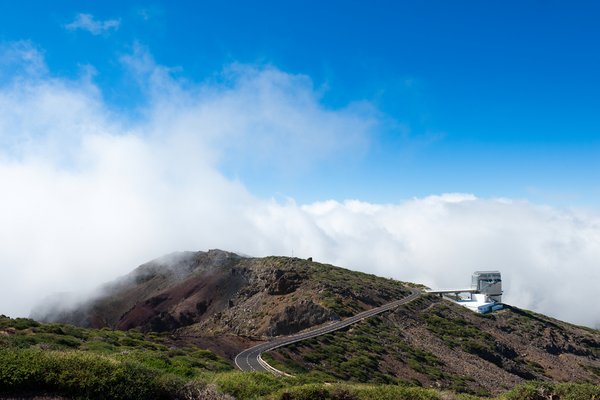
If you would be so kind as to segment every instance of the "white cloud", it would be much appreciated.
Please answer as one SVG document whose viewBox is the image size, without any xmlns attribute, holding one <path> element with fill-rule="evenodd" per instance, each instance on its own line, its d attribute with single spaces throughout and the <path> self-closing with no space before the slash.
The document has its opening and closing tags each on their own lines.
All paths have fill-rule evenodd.
<svg viewBox="0 0 600 400">
<path fill-rule="evenodd" d="M 80 13 L 75 17 L 74 21 L 64 26 L 67 30 L 84 30 L 89 32 L 94 35 L 100 35 L 119 28 L 121 21 L 118 19 L 109 19 L 104 21 L 95 19 L 93 15 L 85 13 Z"/>
<path fill-rule="evenodd" d="M 497 269 L 503 272 L 505 287 L 505 302 L 533 309 L 571 321 L 593 325 L 600 323 L 600 314 L 581 304 L 595 304 L 595 294 L 600 278 L 597 262 L 600 256 L 600 216 L 531 204 L 527 202 L 502 199 L 480 199 L 473 196 L 452 194 L 424 198 L 391 205 L 376 205 L 367 204 L 357 208 L 355 202 L 317 204 L 302 206 L 307 218 L 316 225 L 317 231 L 325 234 L 331 246 L 321 249 L 319 256 L 337 263 L 383 275 L 425 283 L 433 287 L 443 288 L 468 286 L 471 272 L 476 270 Z M 300 253 L 311 253 L 310 241 Z"/>
<path fill-rule="evenodd" d="M 333 110 L 323 107 L 309 78 L 266 67 L 232 66 L 222 78 L 199 86 L 184 86 L 142 52 L 127 60 L 134 74 L 147 85 L 149 104 L 139 121 L 109 112 L 97 89 L 89 81 L 73 82 L 54 78 L 20 77 L 0 88 L 0 293 L 1 314 L 26 315 L 33 304 L 54 291 L 87 290 L 128 271 L 148 259 L 177 250 L 222 248 L 259 256 L 273 254 L 296 255 L 387 276 L 439 286 L 468 285 L 471 272 L 478 269 L 500 269 L 504 275 L 507 302 L 580 323 L 599 324 L 600 315 L 580 304 L 595 304 L 595 290 L 600 279 L 600 216 L 506 199 L 482 199 L 470 194 L 444 194 L 392 204 L 372 204 L 355 200 L 298 205 L 292 200 L 282 202 L 254 197 L 241 182 L 225 178 L 218 168 L 225 163 L 260 164 L 265 168 L 308 168 L 326 158 L 339 157 L 341 152 L 357 156 L 365 149 L 378 122 L 376 113 L 360 107 Z"/>
</svg>

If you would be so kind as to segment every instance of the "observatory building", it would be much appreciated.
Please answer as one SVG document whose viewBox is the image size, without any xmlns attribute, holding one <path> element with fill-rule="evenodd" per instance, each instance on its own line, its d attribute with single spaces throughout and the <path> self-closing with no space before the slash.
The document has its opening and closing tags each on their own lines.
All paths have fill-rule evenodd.
<svg viewBox="0 0 600 400">
<path fill-rule="evenodd" d="M 476 289 L 478 294 L 485 294 L 489 301 L 502 302 L 502 286 L 501 273 L 498 271 L 477 271 L 472 274 L 471 288 Z"/>
<path fill-rule="evenodd" d="M 449 300 L 453 301 L 474 311 L 480 313 L 487 313 L 502 309 L 502 284 L 501 273 L 498 271 L 477 271 L 472 274 L 471 287 L 467 289 L 456 289 L 428 290 L 427 292 L 440 295 Z"/>
</svg>

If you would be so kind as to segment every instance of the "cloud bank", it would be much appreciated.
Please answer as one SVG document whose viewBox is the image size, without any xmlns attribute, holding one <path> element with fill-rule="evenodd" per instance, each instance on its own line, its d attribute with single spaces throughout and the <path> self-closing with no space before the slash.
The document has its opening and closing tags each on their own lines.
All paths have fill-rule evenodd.
<svg viewBox="0 0 600 400">
<path fill-rule="evenodd" d="M 599 312 L 579 304 L 595 304 L 595 290 L 600 279 L 600 217 L 596 214 L 560 209 L 509 199 L 482 199 L 470 194 L 444 194 L 389 204 L 372 204 L 355 200 L 298 204 L 292 199 L 280 201 L 255 197 L 244 184 L 221 173 L 223 166 L 302 170 L 312 168 L 327 159 L 360 156 L 374 139 L 380 122 L 370 106 L 358 103 L 339 110 L 323 107 L 309 77 L 287 73 L 272 67 L 232 65 L 217 79 L 196 85 L 175 80 L 169 70 L 156 64 L 141 48 L 122 60 L 149 99 L 137 117 L 111 109 L 103 100 L 100 89 L 87 78 L 70 82 L 50 75 L 32 49 L 22 45 L 21 68 L 0 86 L 0 295 L 1 313 L 25 317 L 33 305 L 53 292 L 85 291 L 125 273 L 149 259 L 177 250 L 202 250 L 220 248 L 258 256 L 275 254 L 305 257 L 394 278 L 424 283 L 433 287 L 468 286 L 471 272 L 480 269 L 500 269 L 505 279 L 505 302 L 594 327 L 600 323 Z"/>
</svg>

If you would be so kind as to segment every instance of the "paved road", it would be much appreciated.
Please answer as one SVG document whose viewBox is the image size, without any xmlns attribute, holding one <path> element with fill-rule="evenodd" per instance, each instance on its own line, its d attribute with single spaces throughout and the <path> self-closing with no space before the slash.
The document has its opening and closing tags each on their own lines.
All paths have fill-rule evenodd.
<svg viewBox="0 0 600 400">
<path fill-rule="evenodd" d="M 360 313 L 341 321 L 333 322 L 326 325 L 320 326 L 314 329 L 293 335 L 276 338 L 268 342 L 257 345 L 243 351 L 236 356 L 234 361 L 237 367 L 243 371 L 267 371 L 275 373 L 281 373 L 269 365 L 261 358 L 261 354 L 289 344 L 315 337 L 339 330 L 364 319 L 390 310 L 398 306 L 414 300 L 420 296 L 420 291 L 415 289 L 410 289 L 411 294 L 404 298 Z"/>
</svg>

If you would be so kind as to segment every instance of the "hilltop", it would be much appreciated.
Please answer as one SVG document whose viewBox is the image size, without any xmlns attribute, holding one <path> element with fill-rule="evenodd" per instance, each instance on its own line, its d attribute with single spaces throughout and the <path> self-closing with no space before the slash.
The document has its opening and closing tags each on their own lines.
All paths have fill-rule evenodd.
<svg viewBox="0 0 600 400">
<path fill-rule="evenodd" d="M 291 334 L 316 325 L 343 318 L 406 296 L 409 288 L 417 285 L 379 277 L 299 258 L 279 257 L 251 258 L 220 250 L 175 253 L 142 265 L 127 275 L 104 286 L 100 296 L 68 309 L 48 305 L 32 314 L 37 319 L 72 324 L 89 328 L 107 328 L 149 335 L 166 334 L 173 346 L 197 346 L 208 349 L 233 369 L 232 358 L 244 348 L 276 336 Z M 505 310 L 489 315 L 479 315 L 453 303 L 424 293 L 418 300 L 339 331 L 285 347 L 263 355 L 273 366 L 296 376 L 296 383 L 350 382 L 354 385 L 369 384 L 431 388 L 482 396 L 497 395 L 527 382 L 600 384 L 600 333 L 595 330 L 576 326 L 528 311 L 508 306 Z"/>
<path fill-rule="evenodd" d="M 312 326 L 339 319 L 402 297 L 408 293 L 406 283 L 297 258 L 281 257 L 250 258 L 219 250 L 204 252 L 188 252 L 174 253 L 143 264 L 127 275 L 103 287 L 99 296 L 75 307 L 65 308 L 58 304 L 48 303 L 32 312 L 33 319 L 49 322 L 59 322 L 94 328 L 107 327 L 120 330 L 137 329 L 146 332 L 176 332 L 178 336 L 193 339 L 223 355 L 230 357 L 251 343 L 280 335 L 291 334 Z"/>
</svg>

